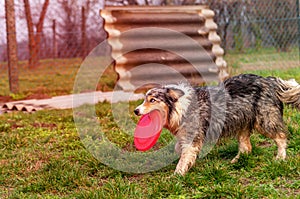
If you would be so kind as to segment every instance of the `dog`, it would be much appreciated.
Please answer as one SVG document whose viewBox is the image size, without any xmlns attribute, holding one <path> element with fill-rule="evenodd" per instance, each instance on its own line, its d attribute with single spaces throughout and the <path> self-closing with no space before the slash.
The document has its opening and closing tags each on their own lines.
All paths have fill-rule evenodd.
<svg viewBox="0 0 300 199">
<path fill-rule="evenodd" d="M 159 86 L 148 90 L 145 96 L 144 102 L 135 109 L 134 113 L 139 116 L 146 114 L 154 110 L 159 110 L 162 116 L 164 127 L 170 131 L 178 139 L 174 150 L 181 156 L 176 167 L 175 174 L 184 175 L 194 164 L 198 155 L 203 147 L 205 142 L 210 142 L 215 143 L 219 138 L 226 137 L 236 137 L 238 141 L 238 153 L 231 162 L 236 163 L 241 153 L 250 153 L 252 149 L 250 141 L 250 137 L 254 130 L 265 136 L 274 140 L 278 148 L 276 159 L 283 160 L 286 158 L 287 137 L 288 130 L 283 121 L 283 103 L 300 110 L 300 86 L 294 79 L 286 81 L 279 78 L 271 77 L 263 77 L 251 74 L 243 74 L 229 78 L 217 86 L 192 87 L 188 83 Z"/>
</svg>

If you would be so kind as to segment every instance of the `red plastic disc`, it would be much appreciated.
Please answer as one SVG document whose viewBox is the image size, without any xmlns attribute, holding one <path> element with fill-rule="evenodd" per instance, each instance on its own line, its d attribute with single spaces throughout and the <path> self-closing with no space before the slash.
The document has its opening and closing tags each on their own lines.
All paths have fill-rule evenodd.
<svg viewBox="0 0 300 199">
<path fill-rule="evenodd" d="M 159 111 L 158 110 L 154 110 L 149 113 L 142 116 L 137 124 L 137 126 L 134 133 L 134 143 L 136 148 L 141 151 L 146 151 L 153 147 L 157 141 L 161 133 L 163 124 L 162 123 L 162 117 Z"/>
</svg>

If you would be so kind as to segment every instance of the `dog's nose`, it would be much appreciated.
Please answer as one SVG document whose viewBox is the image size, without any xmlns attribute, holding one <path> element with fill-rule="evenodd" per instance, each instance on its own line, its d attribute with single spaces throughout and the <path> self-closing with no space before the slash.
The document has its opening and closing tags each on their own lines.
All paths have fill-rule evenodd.
<svg viewBox="0 0 300 199">
<path fill-rule="evenodd" d="M 139 109 L 135 109 L 134 112 L 138 117 L 140 114 Z"/>
</svg>

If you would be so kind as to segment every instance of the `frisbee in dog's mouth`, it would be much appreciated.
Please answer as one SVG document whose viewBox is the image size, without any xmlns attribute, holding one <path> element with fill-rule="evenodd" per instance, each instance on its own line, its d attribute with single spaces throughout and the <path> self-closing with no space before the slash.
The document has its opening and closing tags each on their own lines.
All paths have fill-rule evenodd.
<svg viewBox="0 0 300 199">
<path fill-rule="evenodd" d="M 142 116 L 137 124 L 134 134 L 134 143 L 136 148 L 141 151 L 146 151 L 152 148 L 156 143 L 161 133 L 162 129 L 162 118 L 161 114 L 158 110 L 154 110 L 149 113 Z"/>
</svg>

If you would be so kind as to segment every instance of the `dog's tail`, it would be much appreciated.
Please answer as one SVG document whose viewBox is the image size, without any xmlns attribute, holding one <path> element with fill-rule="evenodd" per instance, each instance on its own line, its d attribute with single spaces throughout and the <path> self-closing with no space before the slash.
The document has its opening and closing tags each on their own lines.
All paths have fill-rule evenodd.
<svg viewBox="0 0 300 199">
<path fill-rule="evenodd" d="M 269 79 L 273 81 L 275 83 L 276 87 L 276 92 L 277 96 L 282 102 L 292 106 L 292 107 L 297 108 L 300 112 L 300 85 L 294 80 L 296 79 L 284 80 L 283 80 L 280 78 L 269 77 Z"/>
</svg>

